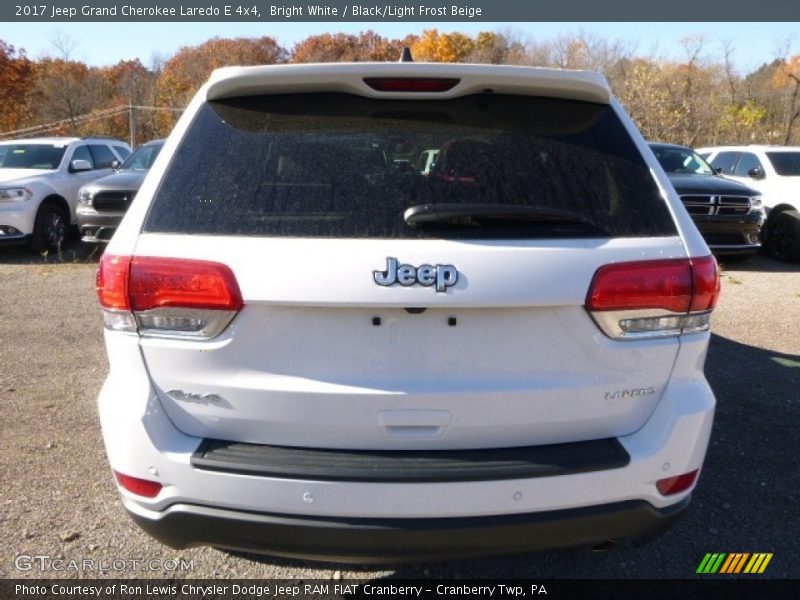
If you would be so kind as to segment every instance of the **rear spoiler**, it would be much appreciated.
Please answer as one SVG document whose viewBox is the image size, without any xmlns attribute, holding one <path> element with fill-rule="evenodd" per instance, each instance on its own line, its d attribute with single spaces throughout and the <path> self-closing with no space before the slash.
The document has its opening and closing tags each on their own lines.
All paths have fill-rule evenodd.
<svg viewBox="0 0 800 600">
<path fill-rule="evenodd" d="M 560 98 L 605 104 L 611 103 L 611 92 L 604 75 L 595 72 L 509 66 L 425 63 L 328 63 L 321 64 L 279 65 L 247 67 L 227 67 L 214 71 L 206 87 L 206 100 L 266 94 L 333 92 L 349 93 L 373 98 L 445 99 L 490 91 L 495 93 Z M 387 78 L 440 78 L 457 79 L 458 83 L 446 91 L 416 92 L 379 91 L 368 85 L 364 79 Z"/>
</svg>

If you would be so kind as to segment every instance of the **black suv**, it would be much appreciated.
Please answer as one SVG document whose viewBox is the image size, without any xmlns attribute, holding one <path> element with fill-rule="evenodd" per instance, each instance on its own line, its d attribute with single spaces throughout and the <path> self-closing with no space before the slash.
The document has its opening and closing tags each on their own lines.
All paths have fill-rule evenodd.
<svg viewBox="0 0 800 600">
<path fill-rule="evenodd" d="M 742 184 L 724 178 L 699 155 L 689 147 L 662 143 L 650 143 L 651 148 L 690 215 L 713 252 L 718 255 L 745 255 L 755 253 L 761 246 L 760 233 L 766 217 L 759 192 Z"/>
</svg>

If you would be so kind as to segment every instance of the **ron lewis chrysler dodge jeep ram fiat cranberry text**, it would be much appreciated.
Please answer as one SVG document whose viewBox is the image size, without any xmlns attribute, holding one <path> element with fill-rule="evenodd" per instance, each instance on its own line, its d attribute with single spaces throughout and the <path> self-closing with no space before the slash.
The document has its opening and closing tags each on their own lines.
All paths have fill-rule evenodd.
<svg viewBox="0 0 800 600">
<path fill-rule="evenodd" d="M 293 556 L 365 561 L 496 553 L 600 543 L 611 538 L 649 539 L 669 527 L 687 505 L 705 456 L 716 402 L 703 373 L 710 315 L 720 290 L 716 262 L 646 144 L 599 74 L 501 66 L 365 63 L 228 68 L 216 71 L 196 96 L 170 135 L 99 265 L 98 288 L 111 371 L 98 400 L 107 453 L 127 511 L 150 534 L 175 547 L 204 544 Z"/>
</svg>

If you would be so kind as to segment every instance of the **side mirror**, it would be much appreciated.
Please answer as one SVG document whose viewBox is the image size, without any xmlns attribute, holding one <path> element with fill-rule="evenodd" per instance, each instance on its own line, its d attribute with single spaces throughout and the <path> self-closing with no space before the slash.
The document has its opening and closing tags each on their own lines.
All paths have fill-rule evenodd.
<svg viewBox="0 0 800 600">
<path fill-rule="evenodd" d="M 762 166 L 758 166 L 748 171 L 748 176 L 753 179 L 759 180 L 764 179 L 766 175 L 764 170 Z"/>
<path fill-rule="evenodd" d="M 720 166 L 715 166 L 717 167 L 713 167 L 714 171 L 716 174 L 721 175 L 723 172 L 723 168 Z"/>
<path fill-rule="evenodd" d="M 122 162 L 118 160 L 114 160 L 111 164 L 111 168 L 116 170 L 117 168 L 118 170 L 122 163 Z"/>
<path fill-rule="evenodd" d="M 74 159 L 70 164 L 70 171 L 74 172 L 78 172 L 92 170 L 92 166 L 90 162 L 84 159 Z"/>
</svg>

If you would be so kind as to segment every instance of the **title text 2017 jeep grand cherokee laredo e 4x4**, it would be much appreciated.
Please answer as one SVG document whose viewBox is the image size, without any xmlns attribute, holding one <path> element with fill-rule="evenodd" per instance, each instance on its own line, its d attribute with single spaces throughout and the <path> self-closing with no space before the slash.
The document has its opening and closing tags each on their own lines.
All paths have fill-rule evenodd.
<svg viewBox="0 0 800 600">
<path fill-rule="evenodd" d="M 0 142 L 0 243 L 15 243 L 26 242 L 36 251 L 59 251 L 65 241 L 70 226 L 76 222 L 75 212 L 78 190 L 86 183 L 109 174 L 131 153 L 128 145 L 121 141 L 102 138 L 70 138 L 56 137 Z"/>
<path fill-rule="evenodd" d="M 505 66 L 359 63 L 219 69 L 200 90 L 173 131 L 102 259 L 97 278 L 111 371 L 98 400 L 105 445 L 127 511 L 150 534 L 175 547 L 204 544 L 293 556 L 365 561 L 510 552 L 552 547 L 596 544 L 612 538 L 650 539 L 671 525 L 686 506 L 706 454 L 716 400 L 701 370 L 709 339 L 709 317 L 720 291 L 716 262 L 641 136 L 598 74 Z M 397 167 L 439 148 L 436 164 L 427 174 Z"/>
</svg>

